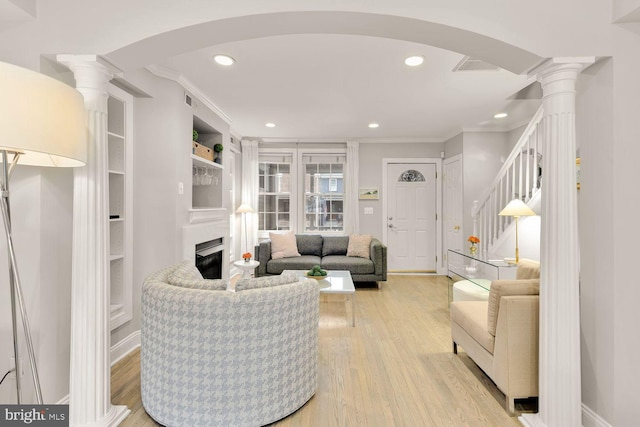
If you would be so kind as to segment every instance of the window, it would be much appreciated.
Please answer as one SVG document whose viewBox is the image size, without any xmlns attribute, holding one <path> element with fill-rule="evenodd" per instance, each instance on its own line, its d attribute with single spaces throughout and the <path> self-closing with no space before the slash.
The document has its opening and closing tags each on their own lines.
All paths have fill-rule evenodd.
<svg viewBox="0 0 640 427">
<path fill-rule="evenodd" d="M 305 172 L 304 181 L 304 203 L 305 211 L 304 232 L 323 231 L 330 231 L 339 232 L 343 231 L 344 217 L 344 192 L 343 163 L 326 163 L 305 163 L 304 168 Z"/>
<path fill-rule="evenodd" d="M 325 150 L 309 149 L 299 151 L 288 149 L 266 149 L 260 152 L 259 165 L 259 230 L 264 238 L 268 231 L 289 230 L 300 233 L 337 234 L 344 232 L 344 187 L 346 154 L 341 150 L 336 154 L 329 153 Z"/>
<path fill-rule="evenodd" d="M 259 205 L 258 209 L 259 217 L 259 230 L 287 230 L 291 229 L 292 200 L 291 163 L 291 156 L 260 156 L 259 167 Z"/>
<path fill-rule="evenodd" d="M 403 172 L 399 177 L 397 181 L 400 182 L 424 182 L 425 180 L 423 174 L 418 171 L 410 169 Z"/>
</svg>

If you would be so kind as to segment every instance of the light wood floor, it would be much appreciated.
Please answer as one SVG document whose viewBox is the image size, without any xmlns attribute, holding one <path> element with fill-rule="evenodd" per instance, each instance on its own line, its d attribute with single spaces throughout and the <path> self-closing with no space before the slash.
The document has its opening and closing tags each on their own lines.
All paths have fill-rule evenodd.
<svg viewBox="0 0 640 427">
<path fill-rule="evenodd" d="M 336 297 L 321 296 L 318 386 L 315 396 L 298 411 L 273 425 L 280 427 L 335 427 L 356 426 L 388 427 L 453 426 L 486 427 L 521 426 L 516 417 L 510 417 L 505 410 L 504 396 L 488 378 L 461 349 L 456 356 L 451 351 L 447 278 L 442 276 L 396 276 L 391 277 L 379 288 L 358 288 L 356 292 L 356 328 L 350 326 L 351 305 Z M 121 426 L 153 426 L 157 425 L 145 412 L 140 399 L 139 351 L 134 351 L 112 368 L 112 404 L 127 405 L 133 411 Z M 533 400 L 517 401 L 516 410 L 526 412 L 535 411 L 537 403 Z"/>
</svg>

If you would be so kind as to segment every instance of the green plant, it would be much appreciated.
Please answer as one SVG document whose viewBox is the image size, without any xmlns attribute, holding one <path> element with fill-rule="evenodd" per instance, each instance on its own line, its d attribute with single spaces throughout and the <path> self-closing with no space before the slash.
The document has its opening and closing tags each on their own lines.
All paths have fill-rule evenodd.
<svg viewBox="0 0 640 427">
<path fill-rule="evenodd" d="M 223 145 L 218 143 L 219 144 L 215 144 L 213 148 L 215 152 L 219 153 L 223 151 L 224 148 Z"/>
<path fill-rule="evenodd" d="M 193 141 L 197 141 L 199 135 L 197 131 L 195 130 L 193 130 Z"/>
<path fill-rule="evenodd" d="M 327 274 L 326 270 L 323 270 L 320 265 L 315 265 L 311 270 L 306 273 L 307 276 L 314 276 L 318 277 L 318 276 L 322 277 L 327 276 Z"/>
</svg>

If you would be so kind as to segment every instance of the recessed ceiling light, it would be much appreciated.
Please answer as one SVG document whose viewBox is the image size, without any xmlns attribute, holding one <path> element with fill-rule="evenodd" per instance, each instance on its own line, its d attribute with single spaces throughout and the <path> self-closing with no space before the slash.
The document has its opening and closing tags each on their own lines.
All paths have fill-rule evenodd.
<svg viewBox="0 0 640 427">
<path fill-rule="evenodd" d="M 229 66 L 234 64 L 235 60 L 231 57 L 227 55 L 219 54 L 218 54 L 213 57 L 215 62 L 221 65 L 225 66 Z"/>
<path fill-rule="evenodd" d="M 265 126 L 269 128 L 275 128 L 276 126 L 276 124 L 274 123 L 268 122 L 270 123 L 266 123 Z"/>
<path fill-rule="evenodd" d="M 371 123 L 367 126 L 370 128 L 378 128 L 379 126 L 379 124 L 377 123 Z"/>
<path fill-rule="evenodd" d="M 507 113 L 503 112 L 502 113 L 498 113 L 494 115 L 494 118 L 498 119 L 507 117 L 508 115 Z"/>
<path fill-rule="evenodd" d="M 420 65 L 424 62 L 424 58 L 421 56 L 412 56 L 407 58 L 404 61 L 407 66 L 415 67 Z"/>
</svg>

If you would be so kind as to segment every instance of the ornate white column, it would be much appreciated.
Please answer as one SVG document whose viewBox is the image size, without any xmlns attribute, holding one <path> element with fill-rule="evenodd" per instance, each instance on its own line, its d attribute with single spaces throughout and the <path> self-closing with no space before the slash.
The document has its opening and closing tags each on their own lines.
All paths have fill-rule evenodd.
<svg viewBox="0 0 640 427">
<path fill-rule="evenodd" d="M 71 69 L 76 81 L 76 89 L 83 94 L 87 116 L 88 147 L 86 167 L 75 169 L 74 178 L 72 292 L 70 390 L 70 426 L 105 426 L 118 425 L 130 411 L 124 406 L 112 406 L 110 392 L 110 311 L 108 201 L 108 184 L 107 117 L 108 83 L 118 70 L 108 63 L 95 55 L 58 55 L 57 60 Z"/>
<path fill-rule="evenodd" d="M 582 425 L 581 406 L 580 314 L 579 309 L 579 258 L 576 171 L 575 98 L 575 83 L 582 69 L 593 62 L 593 58 L 554 58 L 541 66 L 535 73 L 543 88 L 543 140 L 541 242 L 539 381 L 539 412 L 535 414 L 524 414 L 520 419 L 526 426 L 547 427 L 577 427 Z"/>
</svg>

